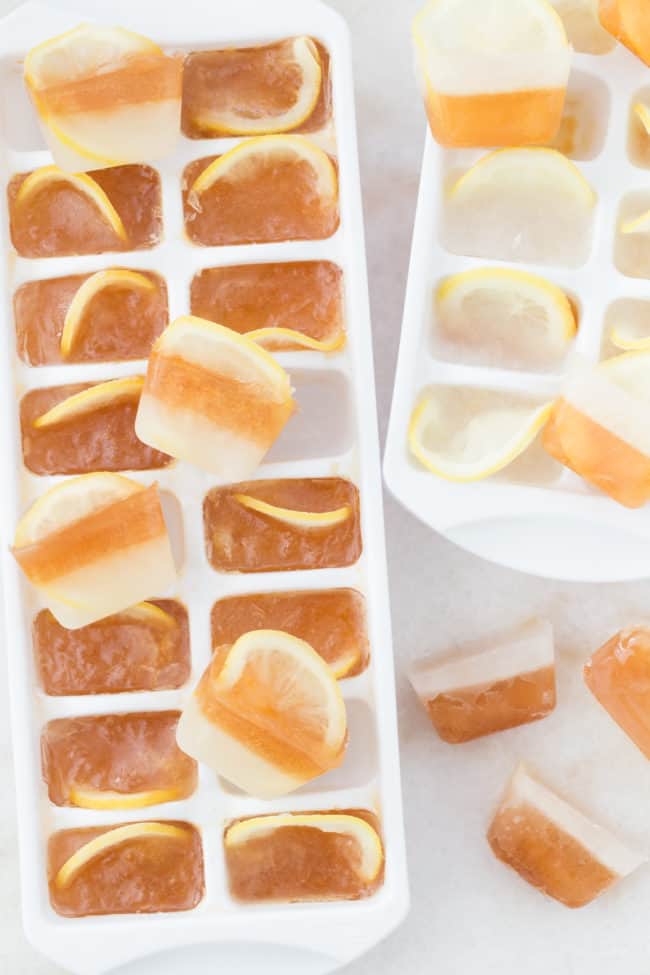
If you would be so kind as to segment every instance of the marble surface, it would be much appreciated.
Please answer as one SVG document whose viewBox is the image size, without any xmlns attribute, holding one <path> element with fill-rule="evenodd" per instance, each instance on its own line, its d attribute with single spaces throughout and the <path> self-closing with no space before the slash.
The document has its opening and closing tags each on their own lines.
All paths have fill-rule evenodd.
<svg viewBox="0 0 650 975">
<path fill-rule="evenodd" d="M 648 583 L 619 586 L 586 586 L 549 583 L 496 568 L 464 553 L 426 530 L 389 498 L 385 500 L 398 687 L 406 822 L 413 906 L 407 921 L 392 937 L 346 970 L 346 975 L 385 975 L 396 970 L 410 975 L 472 973 L 512 975 L 523 967 L 529 975 L 581 975 L 618 970 L 634 975 L 647 972 L 650 961 L 642 894 L 650 896 L 648 878 L 641 875 L 594 907 L 575 914 L 544 900 L 491 859 L 483 834 L 490 812 L 516 759 L 527 756 L 554 782 L 599 809 L 605 822 L 626 829 L 633 839 L 644 842 L 644 821 L 650 795 L 645 765 L 579 687 L 579 661 L 631 617 L 643 614 L 650 592 Z M 353 36 L 362 170 L 381 429 L 383 437 L 388 419 L 424 127 L 414 79 L 407 25 L 420 0 L 329 0 L 347 17 Z M 560 673 L 561 708 L 549 721 L 455 750 L 436 741 L 403 676 L 406 660 L 534 612 L 548 613 L 556 624 L 562 661 Z M 18 910 L 18 882 L 5 681 L 0 684 L 0 975 L 60 975 L 61 970 L 39 957 L 24 940 Z M 613 781 L 605 790 L 599 775 L 604 764 L 613 771 Z M 0 15 L 17 5 L 10 0 L 0 0 Z"/>
</svg>

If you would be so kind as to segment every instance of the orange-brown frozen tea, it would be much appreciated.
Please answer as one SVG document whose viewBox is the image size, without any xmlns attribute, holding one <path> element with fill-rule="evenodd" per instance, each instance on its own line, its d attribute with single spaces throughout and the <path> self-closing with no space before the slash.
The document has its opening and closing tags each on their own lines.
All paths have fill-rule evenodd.
<svg viewBox="0 0 650 975">
<path fill-rule="evenodd" d="M 94 362 L 147 358 L 154 341 L 168 322 L 167 291 L 164 280 L 154 273 L 112 268 L 89 275 L 77 275 L 31 282 L 22 285 L 14 295 L 17 352 L 23 360 L 33 366 L 56 364 L 63 362 Z"/>
<path fill-rule="evenodd" d="M 341 347 L 345 340 L 343 313 L 342 271 L 330 261 L 309 261 L 305 262 L 270 263 L 211 268 L 199 272 L 193 279 L 191 289 L 191 314 L 222 324 L 240 333 L 247 333 L 270 350 L 309 348 L 326 351 Z"/>
<path fill-rule="evenodd" d="M 383 882 L 384 854 L 377 816 L 365 810 L 345 810 L 327 813 L 279 814 L 240 820 L 230 825 L 224 832 L 224 846 L 230 891 L 233 897 L 244 902 L 267 901 L 315 901 L 352 900 L 371 896 Z"/>
<path fill-rule="evenodd" d="M 593 654 L 584 667 L 584 678 L 587 686 L 599 702 L 648 759 L 650 759 L 650 628 L 639 625 L 622 630 Z"/>
<path fill-rule="evenodd" d="M 190 910 L 201 901 L 204 891 L 203 851 L 198 829 L 186 822 L 164 821 L 63 830 L 52 834 L 48 846 L 48 883 L 52 906 L 58 914 L 68 917 L 80 917 L 94 915 L 147 913 Z"/>
<path fill-rule="evenodd" d="M 112 471 L 157 469 L 165 466 L 172 460 L 169 456 L 142 443 L 135 434 L 134 424 L 144 377 L 131 377 L 97 384 L 77 384 L 34 390 L 22 399 L 20 409 L 23 460 L 28 469 L 38 475 L 67 474 L 81 474 L 97 470 Z"/>
<path fill-rule="evenodd" d="M 206 496 L 203 508 L 207 555 L 212 566 L 219 571 L 240 572 L 284 571 L 337 567 L 353 564 L 359 558 L 362 548 L 358 490 L 349 480 L 333 477 L 250 481 L 211 490 Z"/>
<path fill-rule="evenodd" d="M 571 908 L 581 907 L 593 900 L 617 882 L 640 866 L 644 858 L 626 846 L 609 831 L 595 824 L 577 809 L 530 775 L 524 766 L 518 766 L 488 831 L 488 840 L 496 857 L 516 871 L 526 881 L 547 895 Z"/>
<path fill-rule="evenodd" d="M 333 672 L 311 646 L 288 633 L 275 630 L 254 630 L 243 635 L 233 644 L 217 648 L 195 691 L 186 704 L 178 725 L 177 740 L 184 751 L 245 792 L 260 798 L 272 798 L 286 794 L 343 763 L 347 738 L 347 717 L 345 704 Z"/>
<path fill-rule="evenodd" d="M 339 225 L 338 179 L 335 165 L 326 153 L 306 137 L 294 135 L 271 135 L 245 140 L 224 155 L 200 159 L 186 166 L 183 179 L 183 197 L 186 232 L 192 241 L 202 246 L 229 245 L 329 238 Z"/>
<path fill-rule="evenodd" d="M 7 189 L 12 243 L 20 256 L 31 258 L 39 258 L 152 248 L 159 241 L 162 229 L 161 188 L 159 176 L 155 170 L 145 165 L 130 165 L 73 175 L 50 165 L 29 173 L 18 174 L 11 179 Z"/>
<path fill-rule="evenodd" d="M 298 36 L 262 46 L 195 52 L 187 57 L 184 68 L 182 125 L 184 133 L 191 138 L 212 137 L 227 135 L 254 135 L 293 131 L 307 132 L 322 129 L 331 117 L 331 86 L 329 74 L 329 55 L 321 43 L 306 36 Z"/>
<path fill-rule="evenodd" d="M 645 0 L 599 0 L 599 16 L 601 24 L 614 38 L 622 43 L 648 65 L 650 65 L 650 8 Z"/>
<path fill-rule="evenodd" d="M 410 679 L 415 691 L 426 708 L 434 728 L 445 742 L 456 744 L 544 718 L 555 708 L 556 697 L 553 632 L 549 621 L 534 619 L 508 632 L 460 648 L 460 653 L 441 661 L 429 658 L 419 661 L 411 668 Z"/>
<path fill-rule="evenodd" d="M 113 714 L 59 719 L 48 722 L 41 736 L 43 777 L 47 785 L 50 801 L 57 805 L 76 806 L 89 809 L 134 809 L 182 799 L 192 794 L 196 787 L 197 775 L 196 763 L 179 749 L 176 743 L 176 728 L 180 712 L 174 711 Z"/>
<path fill-rule="evenodd" d="M 32 637 L 37 669 L 42 687 L 46 694 L 54 696 L 152 691 L 178 688 L 186 682 L 190 673 L 189 629 L 187 611 L 180 603 L 170 600 L 140 603 L 123 612 L 74 630 L 68 629 L 59 624 L 49 610 L 40 611 L 33 622 Z"/>
<path fill-rule="evenodd" d="M 284 592 L 269 592 L 223 598 L 213 605 L 211 620 L 212 630 L 212 644 L 214 648 L 233 643 L 246 632 L 256 629 L 282 630 L 307 642 L 329 664 L 337 678 L 356 676 L 367 666 L 369 651 L 367 634 L 365 601 L 362 594 L 352 589 L 306 590 Z"/>
</svg>

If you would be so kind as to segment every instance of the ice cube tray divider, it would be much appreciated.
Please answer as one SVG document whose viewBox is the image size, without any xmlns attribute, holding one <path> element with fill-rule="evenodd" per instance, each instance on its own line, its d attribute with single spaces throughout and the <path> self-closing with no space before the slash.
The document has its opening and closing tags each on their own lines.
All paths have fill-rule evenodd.
<svg viewBox="0 0 650 975">
<path fill-rule="evenodd" d="M 597 193 L 591 252 L 585 264 L 577 268 L 457 255 L 446 249 L 441 239 L 445 191 L 454 177 L 470 167 L 490 150 L 444 150 L 436 144 L 427 128 L 392 408 L 384 460 L 384 479 L 395 497 L 425 524 L 478 555 L 514 568 L 548 577 L 586 581 L 622 580 L 650 575 L 650 557 L 646 552 L 650 529 L 650 509 L 627 510 L 597 492 L 570 471 L 560 468 L 549 485 L 508 482 L 508 473 L 471 484 L 455 484 L 435 477 L 410 456 L 406 442 L 410 414 L 423 391 L 436 385 L 501 390 L 543 402 L 559 395 L 563 379 L 575 358 L 595 363 L 601 358 L 605 333 L 605 316 L 608 305 L 618 298 L 650 298 L 650 281 L 625 275 L 613 263 L 620 203 L 630 191 L 647 190 L 650 209 L 650 171 L 633 164 L 627 152 L 630 115 L 637 93 L 647 85 L 647 67 L 621 46 L 604 55 L 575 54 L 569 88 L 577 77 L 582 85 L 606 84 L 609 98 L 607 128 L 600 152 L 592 159 L 573 161 Z M 519 371 L 442 359 L 433 339 L 434 289 L 448 275 L 484 266 L 519 268 L 548 279 L 577 301 L 580 327 L 573 348 L 560 369 L 547 372 Z"/>
<path fill-rule="evenodd" d="M 303 971 L 307 950 L 315 971 L 330 971 L 375 943 L 401 920 L 408 903 L 405 869 L 372 358 L 348 33 L 342 19 L 317 0 L 279 0 L 271 6 L 259 0 L 243 0 L 235 10 L 207 12 L 200 0 L 190 0 L 159 23 L 154 2 L 117 0 L 108 20 L 150 35 L 167 47 L 185 50 L 257 43 L 302 33 L 320 37 L 332 55 L 332 81 L 340 186 L 341 227 L 329 240 L 222 247 L 196 247 L 184 235 L 181 189 L 182 170 L 190 160 L 220 153 L 242 140 L 180 140 L 177 154 L 153 166 L 160 173 L 164 224 L 162 242 L 149 250 L 33 260 L 18 257 L 11 249 L 6 216 L 2 224 L 4 321 L 1 337 L 5 395 L 1 437 L 7 465 L 17 476 L 4 478 L 3 569 L 21 860 L 23 917 L 28 937 L 40 951 L 78 975 L 93 975 L 162 949 L 203 942 L 215 944 L 215 964 L 219 961 L 218 943 L 250 945 L 254 971 L 264 958 L 264 943 L 286 947 L 286 970 Z M 217 573 L 206 560 L 201 503 L 215 478 L 178 461 L 159 471 L 124 472 L 142 483 L 158 482 L 164 497 L 174 496 L 182 519 L 185 557 L 174 592 L 150 595 L 176 597 L 188 608 L 192 667 L 188 683 L 175 691 L 49 697 L 39 688 L 31 646 L 30 625 L 43 603 L 20 574 L 8 550 L 19 513 L 62 476 L 36 477 L 23 467 L 18 432 L 18 403 L 27 390 L 75 382 L 92 382 L 143 372 L 146 362 L 80 363 L 30 367 L 16 355 L 11 297 L 16 288 L 28 281 L 121 266 L 158 272 L 167 283 L 170 319 L 189 312 L 189 287 L 194 274 L 205 267 L 309 259 L 331 260 L 343 268 L 347 345 L 335 356 L 295 351 L 277 354 L 289 372 L 341 374 L 349 385 L 352 440 L 336 454 L 264 463 L 256 478 L 343 476 L 360 487 L 363 554 L 355 565 L 343 568 L 236 575 Z M 219 597 L 265 591 L 349 587 L 366 595 L 371 659 L 367 672 L 340 683 L 350 716 L 351 742 L 345 765 L 287 797 L 267 802 L 243 795 L 201 767 L 197 792 L 189 799 L 140 810 L 98 811 L 52 806 L 40 774 L 39 734 L 46 721 L 59 717 L 181 708 L 210 659 L 210 608 Z M 234 902 L 228 892 L 221 843 L 223 827 L 231 819 L 268 812 L 321 810 L 363 807 L 379 812 L 387 855 L 385 883 L 367 902 L 245 906 Z M 196 910 L 175 914 L 62 919 L 49 907 L 46 883 L 46 841 L 53 830 L 154 818 L 188 820 L 202 831 L 206 892 Z M 79 3 L 75 13 L 29 3 L 7 18 L 0 43 L 0 81 L 11 75 L 16 91 L 21 56 L 34 44 L 88 18 L 105 21 L 99 1 Z M 0 132 L 0 167 L 5 185 L 10 176 L 52 162 L 47 151 L 12 149 L 11 134 Z"/>
</svg>

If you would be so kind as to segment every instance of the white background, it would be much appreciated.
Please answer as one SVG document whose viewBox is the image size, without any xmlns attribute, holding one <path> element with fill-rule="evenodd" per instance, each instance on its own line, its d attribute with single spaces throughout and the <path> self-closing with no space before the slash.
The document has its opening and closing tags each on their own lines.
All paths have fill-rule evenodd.
<svg viewBox="0 0 650 975">
<path fill-rule="evenodd" d="M 547 583 L 497 568 L 466 554 L 425 529 L 387 497 L 386 520 L 399 702 L 406 824 L 413 906 L 408 920 L 391 938 L 348 969 L 346 975 L 456 975 L 473 973 L 580 975 L 621 971 L 628 975 L 645 975 L 650 969 L 650 952 L 646 904 L 650 903 L 650 881 L 643 873 L 583 912 L 571 912 L 544 900 L 493 860 L 483 837 L 491 810 L 515 761 L 521 756 L 538 765 L 550 782 L 565 788 L 608 825 L 619 826 L 639 843 L 650 833 L 650 779 L 646 764 L 582 690 L 578 663 L 625 622 L 643 613 L 650 591 L 647 583 L 619 586 L 585 586 Z M 408 25 L 421 0 L 329 0 L 346 16 L 352 31 L 381 433 L 383 438 L 388 420 L 425 120 L 414 80 Z M 403 677 L 406 660 L 533 612 L 548 613 L 556 625 L 561 656 L 559 712 L 545 722 L 456 749 L 436 740 Z M 56 975 L 62 971 L 37 955 L 23 938 L 18 908 L 18 875 L 5 681 L 0 677 L 0 975 Z M 11 0 L 0 0 L 0 16 L 18 4 Z"/>
</svg>

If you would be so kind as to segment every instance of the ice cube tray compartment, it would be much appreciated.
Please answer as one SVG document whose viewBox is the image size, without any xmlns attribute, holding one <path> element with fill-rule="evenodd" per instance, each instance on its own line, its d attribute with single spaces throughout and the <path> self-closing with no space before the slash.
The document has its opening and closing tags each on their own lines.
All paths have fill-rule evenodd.
<svg viewBox="0 0 650 975">
<path fill-rule="evenodd" d="M 325 240 L 203 248 L 189 243 L 184 231 L 181 187 L 182 171 L 189 161 L 225 151 L 242 139 L 180 140 L 175 155 L 155 164 L 162 186 L 163 231 L 160 243 L 149 250 L 30 260 L 16 256 L 11 246 L 6 215 L 2 222 L 3 350 L 5 400 L 1 433 L 6 466 L 16 476 L 4 478 L 3 569 L 19 823 L 24 921 L 30 941 L 53 960 L 80 975 L 103 972 L 156 950 L 203 942 L 286 945 L 288 972 L 305 956 L 292 955 L 291 948 L 313 950 L 323 973 L 352 959 L 397 925 L 407 906 L 393 682 L 370 331 L 348 33 L 343 21 L 318 0 L 244 0 L 233 9 L 209 12 L 199 0 L 191 0 L 159 24 L 155 3 L 142 2 L 135 12 L 127 0 L 118 0 L 107 19 L 151 36 L 167 48 L 186 51 L 263 43 L 303 33 L 319 38 L 330 52 L 341 218 L 337 232 Z M 292 422 L 256 475 L 257 479 L 337 476 L 350 479 L 360 489 L 363 553 L 356 564 L 343 568 L 238 575 L 218 573 L 207 562 L 202 509 L 205 494 L 216 485 L 213 476 L 176 461 L 161 470 L 126 473 L 142 483 L 158 481 L 179 567 L 175 591 L 150 596 L 177 598 L 189 613 L 191 672 L 187 683 L 173 690 L 48 697 L 39 685 L 31 642 L 31 623 L 44 603 L 22 577 L 8 550 L 19 514 L 61 477 L 32 475 L 22 464 L 18 423 L 20 398 L 31 390 L 143 373 L 146 361 L 69 363 L 32 367 L 17 356 L 12 305 L 13 292 L 24 283 L 118 266 L 159 273 L 167 285 L 170 319 L 189 313 L 191 281 L 197 272 L 210 267 L 313 259 L 328 260 L 342 269 L 347 344 L 339 353 L 281 352 L 276 356 L 292 375 L 303 414 Z M 365 595 L 371 656 L 367 671 L 340 682 L 349 713 L 351 744 L 342 767 L 282 799 L 266 802 L 245 795 L 200 767 L 198 790 L 188 799 L 142 810 L 100 811 L 52 806 L 41 778 L 39 740 L 42 728 L 52 718 L 133 711 L 181 709 L 211 658 L 210 612 L 215 601 L 230 594 L 351 587 Z M 222 832 L 230 819 L 278 811 L 323 810 L 364 807 L 379 813 L 387 858 L 384 884 L 374 897 L 357 903 L 240 906 L 229 895 L 222 851 Z M 140 819 L 187 820 L 201 830 L 205 869 L 205 897 L 194 910 L 177 914 L 65 919 L 53 913 L 46 891 L 46 848 L 48 836 L 57 829 L 132 821 Z M 86 19 L 107 20 L 98 2 L 77 4 L 78 14 L 28 3 L 6 19 L 0 42 L 0 87 L 7 93 L 0 109 L 0 173 L 5 186 L 12 175 L 52 162 L 32 121 L 33 113 L 22 87 L 20 62 L 27 48 Z"/>
<path fill-rule="evenodd" d="M 568 98 L 579 96 L 583 122 L 590 116 L 592 150 L 573 160 L 597 195 L 590 246 L 578 266 L 530 263 L 454 254 L 445 247 L 445 194 L 452 181 L 490 150 L 444 150 L 435 143 L 427 129 L 399 355 L 384 464 L 385 482 L 398 500 L 427 525 L 482 556 L 522 570 L 556 578 L 591 580 L 635 578 L 650 574 L 650 559 L 645 550 L 650 532 L 650 506 L 634 511 L 624 509 L 566 469 L 558 468 L 556 477 L 527 484 L 516 483 L 515 467 L 483 481 L 460 485 L 445 481 L 428 472 L 409 453 L 406 433 L 412 410 L 426 388 L 441 386 L 501 390 L 543 402 L 556 397 L 575 358 L 596 363 L 608 350 L 607 332 L 615 302 L 643 302 L 650 294 L 650 250 L 646 277 L 634 277 L 622 272 L 617 256 L 620 212 L 631 195 L 646 199 L 650 209 L 650 170 L 636 166 L 630 155 L 631 114 L 640 92 L 649 91 L 646 66 L 620 45 L 603 55 L 574 54 Z M 564 361 L 548 370 L 502 368 L 489 363 L 472 361 L 457 348 L 441 347 L 435 333 L 434 294 L 441 281 L 458 272 L 490 266 L 530 271 L 560 287 L 575 304 L 579 319 L 579 330 Z M 601 557 L 607 545 L 607 560 Z"/>
</svg>

